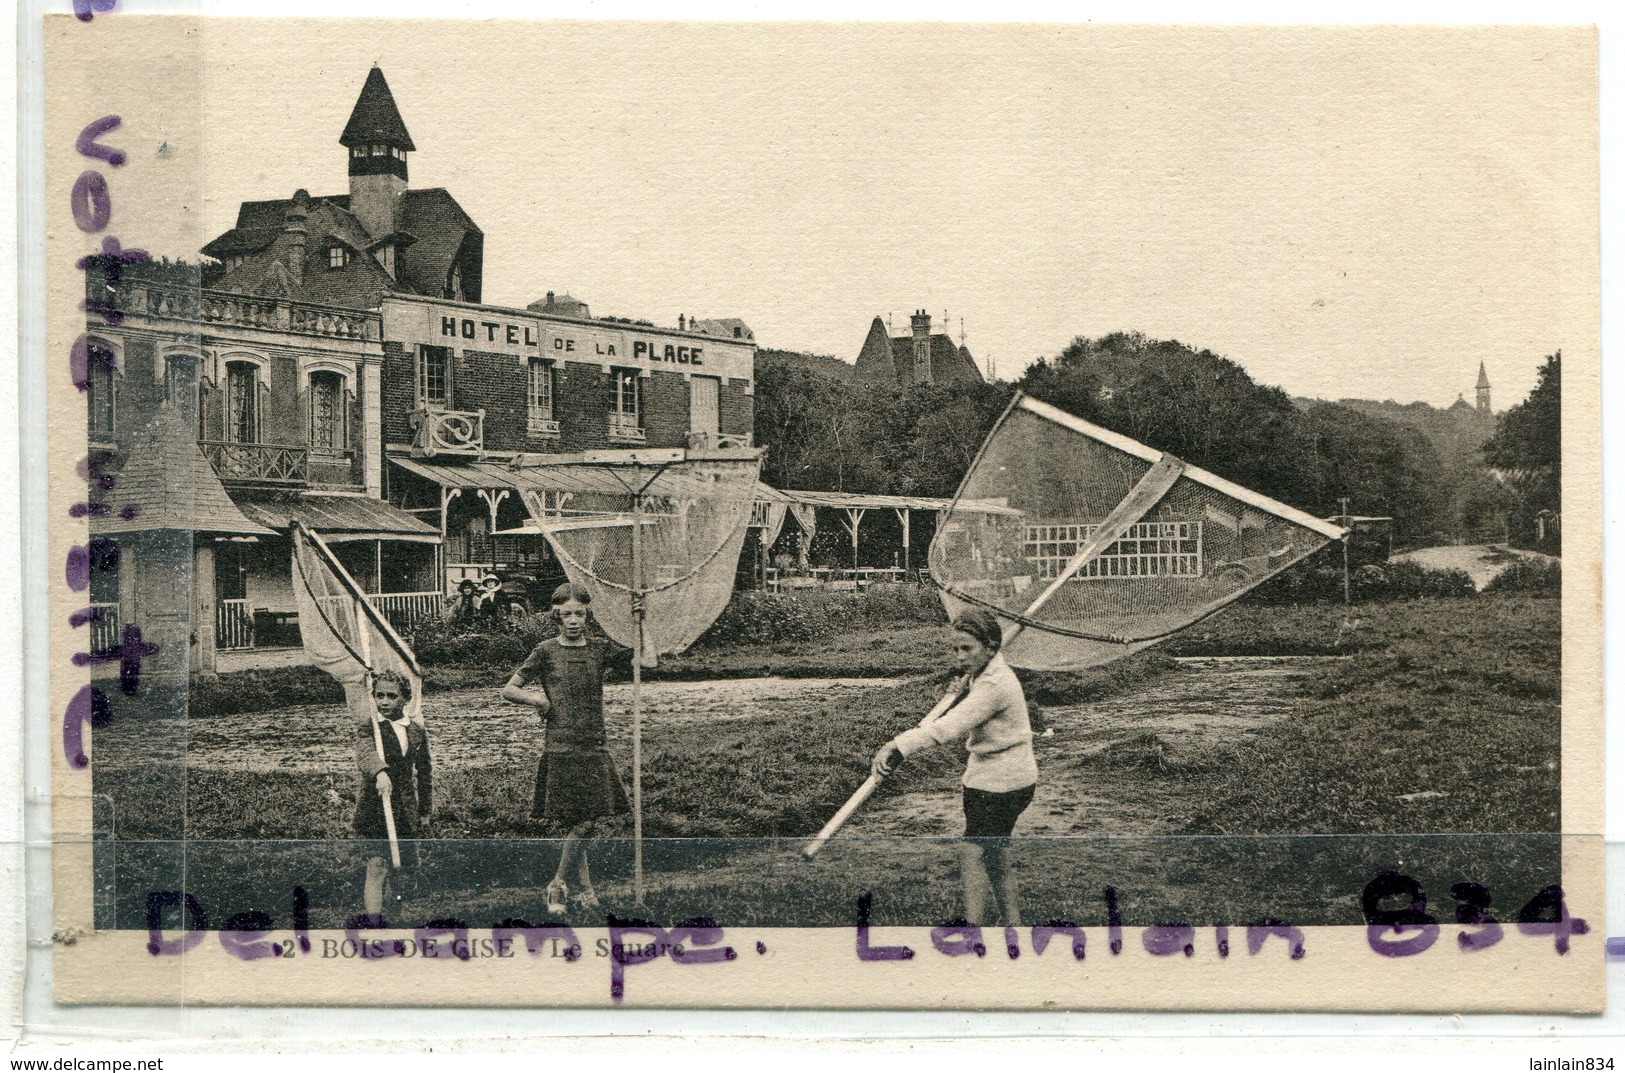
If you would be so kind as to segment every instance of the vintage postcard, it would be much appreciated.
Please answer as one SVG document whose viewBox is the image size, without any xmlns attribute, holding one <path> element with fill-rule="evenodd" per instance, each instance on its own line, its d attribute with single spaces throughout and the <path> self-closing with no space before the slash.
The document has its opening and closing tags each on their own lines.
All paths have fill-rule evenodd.
<svg viewBox="0 0 1625 1073">
<path fill-rule="evenodd" d="M 1243 28 L 288 19 L 142 15 L 93 0 L 44 22 L 46 341 L 48 520 L 51 606 L 51 805 L 54 1002 L 161 1005 L 1278 1010 L 1600 1011 L 1603 1001 L 1597 47 L 1591 28 Z"/>
</svg>

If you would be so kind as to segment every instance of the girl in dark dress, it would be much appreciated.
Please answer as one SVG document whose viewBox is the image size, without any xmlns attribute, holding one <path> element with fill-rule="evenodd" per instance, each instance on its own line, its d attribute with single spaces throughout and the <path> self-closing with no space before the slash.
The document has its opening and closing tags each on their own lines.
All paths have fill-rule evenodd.
<svg viewBox="0 0 1625 1073">
<path fill-rule="evenodd" d="M 603 678 L 607 667 L 627 661 L 628 651 L 605 640 L 588 637 L 586 630 L 590 592 L 566 583 L 555 590 L 550 604 L 561 629 L 559 635 L 538 645 L 514 673 L 501 694 L 506 700 L 534 706 L 546 721 L 546 741 L 539 764 L 531 816 L 567 831 L 556 871 L 545 891 L 550 914 L 566 912 L 571 868 L 576 868 L 577 898 L 586 909 L 600 905 L 592 884 L 586 846 L 595 820 L 629 812 L 628 798 L 606 747 L 603 713 Z"/>
<path fill-rule="evenodd" d="M 421 836 L 432 810 L 432 769 L 425 729 L 407 718 L 404 707 L 413 695 L 410 679 L 387 669 L 373 680 L 373 698 L 378 713 L 357 726 L 356 753 L 360 774 L 353 825 L 356 836 L 362 840 L 367 863 L 364 899 L 367 914 L 381 915 L 390 853 L 383 804 L 388 800 L 392 813 L 403 866 L 410 867 L 416 863 L 416 848 L 412 840 Z"/>
</svg>

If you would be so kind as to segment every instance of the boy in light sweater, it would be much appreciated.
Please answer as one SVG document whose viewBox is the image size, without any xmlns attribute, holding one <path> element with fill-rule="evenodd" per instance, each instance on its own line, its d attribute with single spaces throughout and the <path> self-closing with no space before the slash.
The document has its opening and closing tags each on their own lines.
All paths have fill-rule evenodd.
<svg viewBox="0 0 1625 1073">
<path fill-rule="evenodd" d="M 955 665 L 962 677 L 950 688 L 959 695 L 950 705 L 883 745 L 872 758 L 871 774 L 884 779 L 907 757 L 952 741 L 965 740 L 970 755 L 962 781 L 963 807 L 966 819 L 965 840 L 961 847 L 961 873 L 967 922 L 978 925 L 988 923 L 989 892 L 1007 926 L 1020 926 L 1017 883 L 1005 855 L 1015 822 L 1032 801 L 1038 776 L 1027 704 L 1018 678 L 999 653 L 1003 634 L 996 616 L 972 607 L 955 618 L 952 648 Z"/>
</svg>

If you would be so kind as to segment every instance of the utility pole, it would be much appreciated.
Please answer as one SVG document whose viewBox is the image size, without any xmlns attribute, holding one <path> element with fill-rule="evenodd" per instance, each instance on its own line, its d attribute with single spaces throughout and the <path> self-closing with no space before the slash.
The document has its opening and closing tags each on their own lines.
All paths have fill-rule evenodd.
<svg viewBox="0 0 1625 1073">
<path fill-rule="evenodd" d="M 1339 499 L 1342 515 L 1341 520 L 1345 528 L 1345 532 L 1342 539 L 1344 597 L 1346 606 L 1351 605 L 1350 558 L 1349 548 L 1352 531 L 1352 527 L 1349 509 L 1350 498 L 1345 496 Z"/>
</svg>

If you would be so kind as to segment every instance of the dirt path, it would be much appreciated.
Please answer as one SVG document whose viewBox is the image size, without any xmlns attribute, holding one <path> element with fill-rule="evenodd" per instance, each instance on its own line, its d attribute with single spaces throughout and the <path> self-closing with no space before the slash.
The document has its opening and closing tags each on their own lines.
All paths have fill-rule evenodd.
<svg viewBox="0 0 1625 1073">
<path fill-rule="evenodd" d="M 184 753 L 192 769 L 263 770 L 269 766 L 285 771 L 349 771 L 354 765 L 351 717 L 343 706 L 297 706 L 277 712 L 223 715 L 190 721 Z M 813 707 L 904 681 L 890 678 L 768 678 L 693 682 L 654 681 L 642 686 L 645 727 L 667 727 L 689 723 L 752 719 L 770 711 Z M 424 697 L 424 714 L 436 766 L 446 769 L 511 761 L 533 764 L 542 740 L 541 723 L 530 709 L 501 700 L 496 687 L 431 693 Z M 606 726 L 611 741 L 631 737 L 631 685 L 623 682 L 605 687 Z"/>
<path fill-rule="evenodd" d="M 1327 657 L 1196 657 L 1177 660 L 1180 666 L 1142 691 L 1087 704 L 1048 707 L 1043 712 L 1052 732 L 1035 741 L 1041 774 L 1038 792 L 1017 826 L 1017 835 L 1029 836 L 1157 834 L 1168 811 L 1130 802 L 1079 767 L 1090 755 L 1139 739 L 1153 763 L 1156 752 L 1167 758 L 1229 740 L 1287 717 L 1297 685 Z M 861 836 L 956 834 L 962 829 L 961 805 L 950 785 L 893 797 L 855 819 L 844 833 Z"/>
<path fill-rule="evenodd" d="M 1519 558 L 1551 561 L 1553 557 L 1541 553 L 1512 548 L 1505 545 L 1449 545 L 1418 549 L 1395 556 L 1395 561 L 1412 561 L 1427 569 L 1460 569 L 1469 574 L 1476 589 L 1483 589 L 1485 585 Z"/>
</svg>

